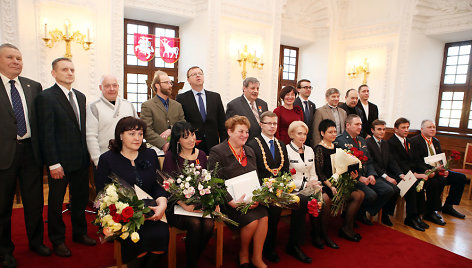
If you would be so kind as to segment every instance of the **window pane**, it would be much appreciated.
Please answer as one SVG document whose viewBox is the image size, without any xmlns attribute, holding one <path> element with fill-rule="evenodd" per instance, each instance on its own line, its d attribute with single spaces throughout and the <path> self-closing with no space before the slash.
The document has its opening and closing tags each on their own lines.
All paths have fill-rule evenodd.
<svg viewBox="0 0 472 268">
<path fill-rule="evenodd" d="M 456 72 L 457 66 L 455 65 L 451 66 L 446 66 L 445 73 L 446 74 L 455 74 Z"/>
<path fill-rule="evenodd" d="M 138 83 L 146 83 L 146 81 L 148 78 L 148 76 L 144 74 L 138 74 Z"/>
<path fill-rule="evenodd" d="M 442 100 L 452 100 L 453 94 L 453 92 L 443 92 L 442 96 Z"/>
<path fill-rule="evenodd" d="M 136 65 L 141 66 L 148 66 L 148 62 L 144 61 L 138 60 L 138 64 Z"/>
<path fill-rule="evenodd" d="M 296 57 L 292 57 L 294 58 L 291 58 L 291 63 L 292 65 L 296 65 Z"/>
<path fill-rule="evenodd" d="M 165 66 L 163 67 L 168 68 L 174 68 L 174 63 L 165 63 Z"/>
<path fill-rule="evenodd" d="M 461 46 L 460 49 L 459 54 L 463 55 L 464 54 L 470 54 L 471 46 L 472 45 L 463 45 L 465 46 Z"/>
<path fill-rule="evenodd" d="M 285 48 L 284 51 L 284 56 L 288 56 L 286 57 L 290 56 L 290 49 Z"/>
<path fill-rule="evenodd" d="M 130 55 L 135 55 L 134 50 L 134 45 L 127 45 L 127 54 Z"/>
<path fill-rule="evenodd" d="M 166 37 L 175 37 L 175 30 L 171 29 L 166 29 L 165 34 Z"/>
<path fill-rule="evenodd" d="M 296 50 L 290 50 L 290 57 L 294 57 L 295 59 L 296 55 Z"/>
<path fill-rule="evenodd" d="M 464 92 L 454 92 L 454 95 L 453 99 L 456 100 L 463 100 L 464 96 Z"/>
<path fill-rule="evenodd" d="M 458 65 L 457 68 L 457 74 L 467 74 L 468 69 L 468 65 Z M 451 67 L 453 66 L 449 66 L 446 68 Z"/>
<path fill-rule="evenodd" d="M 128 94 L 131 93 L 136 93 L 137 91 L 137 84 L 132 84 L 128 83 L 127 86 L 127 90 Z"/>
<path fill-rule="evenodd" d="M 455 79 L 455 75 L 445 75 L 444 82 L 444 84 L 454 84 Z"/>
<path fill-rule="evenodd" d="M 140 25 L 138 25 L 138 33 L 144 34 L 148 34 L 148 26 Z"/>
<path fill-rule="evenodd" d="M 459 47 L 460 46 L 451 46 L 450 48 L 449 46 L 448 53 L 447 55 L 449 56 L 452 55 L 458 55 Z"/>
<path fill-rule="evenodd" d="M 128 92 L 127 96 L 127 100 L 131 102 L 136 102 L 137 100 L 137 94 L 135 93 L 130 93 Z"/>
<path fill-rule="evenodd" d="M 127 75 L 127 82 L 130 83 L 136 83 L 137 81 L 137 74 L 133 74 L 129 73 Z"/>
<path fill-rule="evenodd" d="M 451 110 L 447 109 L 441 109 L 440 112 L 440 117 L 443 118 L 449 118 L 450 116 L 450 114 Z"/>
<path fill-rule="evenodd" d="M 449 127 L 451 127 L 458 128 L 460 123 L 460 119 L 450 119 L 449 123 Z"/>
<path fill-rule="evenodd" d="M 284 57 L 284 65 L 289 64 L 290 64 L 290 58 L 288 57 Z"/>
<path fill-rule="evenodd" d="M 289 73 L 289 80 L 295 80 L 295 74 L 293 73 Z"/>
<path fill-rule="evenodd" d="M 453 110 L 452 109 L 450 118 L 454 118 L 459 119 L 461 118 L 461 110 Z"/>
<path fill-rule="evenodd" d="M 295 73 L 295 65 L 289 65 L 289 72 L 291 73 Z"/>
<path fill-rule="evenodd" d="M 460 101 L 453 101 L 452 104 L 452 109 L 462 109 L 462 103 L 464 102 Z"/>
<path fill-rule="evenodd" d="M 456 75 L 455 85 L 456 84 L 465 84 L 466 80 L 466 75 Z"/>
<path fill-rule="evenodd" d="M 133 34 L 137 32 L 137 25 L 135 24 L 127 24 L 127 34 Z"/>
<path fill-rule="evenodd" d="M 138 102 L 142 102 L 140 103 L 147 101 L 147 94 L 139 94 L 138 97 Z"/>
<path fill-rule="evenodd" d="M 147 84 L 143 83 L 145 84 L 138 84 L 138 93 L 145 94 L 147 94 L 148 90 L 147 89 Z"/>
<path fill-rule="evenodd" d="M 469 62 L 469 55 L 465 55 L 463 56 L 459 56 L 458 64 L 468 64 Z"/>
<path fill-rule="evenodd" d="M 441 104 L 441 109 L 451 109 L 452 103 L 452 101 L 442 101 Z"/>
<path fill-rule="evenodd" d="M 127 44 L 130 45 L 134 45 L 134 35 L 132 34 L 128 34 L 127 37 Z"/>
<path fill-rule="evenodd" d="M 140 112 L 141 112 L 141 108 L 142 104 L 140 103 L 138 103 L 137 106 L 137 111 Z"/>
<path fill-rule="evenodd" d="M 163 28 L 156 28 L 156 37 L 165 36 L 165 29 Z"/>
<path fill-rule="evenodd" d="M 439 118 L 439 120 L 438 125 L 443 127 L 447 127 L 449 123 L 449 119 L 447 118 Z"/>
<path fill-rule="evenodd" d="M 453 56 L 451 57 L 447 57 L 446 65 L 456 65 L 458 60 L 458 57 L 457 56 Z"/>
<path fill-rule="evenodd" d="M 127 65 L 137 65 L 137 61 L 138 61 L 137 57 L 133 55 L 128 55 L 127 58 Z"/>
<path fill-rule="evenodd" d="M 160 39 L 157 35 L 155 38 L 155 48 L 156 56 L 160 55 L 159 54 L 160 48 Z"/>
<path fill-rule="evenodd" d="M 158 67 L 164 67 L 165 65 L 163 60 L 161 59 L 163 58 L 155 58 L 155 66 Z"/>
<path fill-rule="evenodd" d="M 288 72 L 283 72 L 283 78 L 284 80 L 288 80 Z"/>
<path fill-rule="evenodd" d="M 472 120 L 469 120 L 468 127 L 470 130 L 472 127 Z"/>
</svg>

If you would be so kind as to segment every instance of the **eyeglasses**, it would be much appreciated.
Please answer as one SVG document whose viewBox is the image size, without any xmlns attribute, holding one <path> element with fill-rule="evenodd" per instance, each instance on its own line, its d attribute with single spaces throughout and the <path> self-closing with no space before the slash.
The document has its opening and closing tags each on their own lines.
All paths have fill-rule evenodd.
<svg viewBox="0 0 472 268">
<path fill-rule="evenodd" d="M 193 73 L 188 76 L 190 77 L 197 76 L 201 76 L 205 75 L 201 72 L 196 72 L 198 73 Z"/>
<path fill-rule="evenodd" d="M 260 123 L 265 124 L 271 126 L 277 126 L 277 123 L 267 122 L 262 122 Z"/>
<path fill-rule="evenodd" d="M 307 90 L 311 90 L 314 88 L 311 86 L 303 86 L 305 87 L 300 87 Z"/>
<path fill-rule="evenodd" d="M 173 81 L 163 81 L 158 83 L 163 83 L 167 84 L 171 86 L 173 85 Z"/>
</svg>

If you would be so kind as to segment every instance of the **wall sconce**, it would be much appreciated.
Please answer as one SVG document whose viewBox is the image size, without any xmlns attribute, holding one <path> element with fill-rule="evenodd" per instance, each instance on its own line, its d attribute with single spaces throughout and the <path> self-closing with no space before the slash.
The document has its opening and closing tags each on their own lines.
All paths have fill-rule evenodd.
<svg viewBox="0 0 472 268">
<path fill-rule="evenodd" d="M 259 59 L 256 55 L 256 51 L 254 51 L 254 54 L 249 53 L 248 50 L 247 45 L 244 45 L 244 47 L 242 51 L 238 50 L 238 58 L 237 60 L 239 64 L 243 68 L 242 72 L 242 76 L 243 80 L 246 79 L 247 72 L 246 65 L 247 62 L 251 64 L 252 68 L 262 70 L 263 68 L 264 63 L 262 57 L 262 55 Z"/>
<path fill-rule="evenodd" d="M 48 32 L 48 28 L 47 19 L 44 19 L 44 37 L 42 38 L 45 43 L 46 47 L 52 48 L 56 42 L 65 41 L 66 45 L 66 52 L 64 56 L 68 58 L 72 58 L 71 49 L 71 41 L 82 45 L 84 50 L 89 50 L 92 43 L 94 43 L 90 39 L 90 28 L 87 29 L 87 35 L 81 34 L 79 30 L 72 33 L 71 28 L 71 23 L 67 18 L 65 21 L 65 34 L 60 30 L 56 29 Z"/>
<path fill-rule="evenodd" d="M 363 64 L 358 66 L 354 65 L 352 71 L 347 74 L 348 76 L 348 78 L 352 79 L 357 78 L 358 75 L 363 74 L 363 84 L 367 84 L 367 77 L 370 73 L 369 69 L 369 65 L 367 62 L 367 58 L 365 58 Z"/>
</svg>

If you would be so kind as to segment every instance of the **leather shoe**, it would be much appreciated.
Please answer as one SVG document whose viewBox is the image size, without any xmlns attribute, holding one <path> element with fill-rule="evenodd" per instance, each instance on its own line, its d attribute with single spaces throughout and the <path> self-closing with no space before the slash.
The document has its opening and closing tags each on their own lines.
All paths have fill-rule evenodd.
<svg viewBox="0 0 472 268">
<path fill-rule="evenodd" d="M 15 268 L 17 266 L 16 261 L 16 259 L 11 254 L 7 253 L 2 256 L 1 267 L 6 268 Z"/>
<path fill-rule="evenodd" d="M 41 256 L 49 256 L 51 255 L 51 251 L 48 247 L 43 244 L 38 245 L 40 246 L 30 246 L 30 250 L 36 253 Z"/>
<path fill-rule="evenodd" d="M 69 257 L 71 256 L 71 252 L 67 246 L 63 243 L 61 244 L 55 245 L 53 249 L 55 254 L 60 257 Z"/>
<path fill-rule="evenodd" d="M 90 246 L 95 246 L 96 244 L 96 240 L 93 239 L 86 235 L 81 235 L 83 236 L 74 237 L 73 240 L 74 242 Z"/>
<path fill-rule="evenodd" d="M 296 246 L 287 246 L 286 251 L 287 254 L 291 255 L 300 261 L 306 263 L 311 263 L 312 261 L 312 259 L 305 254 L 301 249 L 300 247 Z"/>
<path fill-rule="evenodd" d="M 411 227 L 415 229 L 415 230 L 422 231 L 424 232 L 425 230 L 424 228 L 420 226 L 418 222 L 413 219 L 414 218 L 407 217 L 406 219 L 405 217 L 404 224 Z"/>
<path fill-rule="evenodd" d="M 381 220 L 382 224 L 392 227 L 393 225 L 393 224 L 390 219 L 388 215 L 382 215 L 382 216 Z"/>
<path fill-rule="evenodd" d="M 344 238 L 350 241 L 357 242 L 361 241 L 359 237 L 355 235 L 356 236 L 351 236 L 346 233 L 341 229 L 339 229 L 338 235 L 340 236 L 338 237 Z"/>
<path fill-rule="evenodd" d="M 334 249 L 339 249 L 339 246 L 334 242 L 330 239 L 329 238 L 325 238 L 324 240 L 326 245 L 327 246 Z"/>
<path fill-rule="evenodd" d="M 270 251 L 272 252 L 263 252 L 263 257 L 267 259 L 267 260 L 271 262 L 277 263 L 281 260 L 280 259 L 278 255 L 275 251 Z"/>
<path fill-rule="evenodd" d="M 461 213 L 454 209 L 452 205 L 447 205 L 442 208 L 442 212 L 458 218 L 463 219 L 465 218 L 465 215 Z"/>
<path fill-rule="evenodd" d="M 312 238 L 312 245 L 317 248 L 322 249 L 324 248 L 324 246 L 319 237 L 315 237 L 317 238 Z"/>
<path fill-rule="evenodd" d="M 362 237 L 358 232 L 357 234 L 356 232 L 355 237 L 357 237 L 359 241 L 363 238 Z"/>
<path fill-rule="evenodd" d="M 364 224 L 367 225 L 372 226 L 373 224 L 367 217 L 365 213 L 361 213 L 361 216 L 359 217 L 359 221 Z"/>
<path fill-rule="evenodd" d="M 432 214 L 425 215 L 423 218 L 423 219 L 434 223 L 439 225 L 443 226 L 447 223 L 446 222 L 439 218 L 435 213 L 430 213 Z"/>
<path fill-rule="evenodd" d="M 435 211 L 433 211 L 433 215 L 434 213 L 439 219 L 443 219 L 443 218 L 440 214 Z"/>
<path fill-rule="evenodd" d="M 425 230 L 429 228 L 429 225 L 424 222 L 418 215 L 416 218 L 413 219 L 418 223 L 418 225 L 421 227 L 425 229 Z"/>
</svg>

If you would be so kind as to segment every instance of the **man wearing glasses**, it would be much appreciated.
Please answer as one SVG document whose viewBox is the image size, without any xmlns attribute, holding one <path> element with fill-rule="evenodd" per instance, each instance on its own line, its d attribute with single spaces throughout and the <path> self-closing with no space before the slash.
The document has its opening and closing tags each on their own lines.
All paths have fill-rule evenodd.
<svg viewBox="0 0 472 268">
<path fill-rule="evenodd" d="M 306 139 L 305 144 L 310 145 L 312 140 L 313 132 L 313 128 L 312 128 L 314 116 L 316 110 L 316 106 L 309 98 L 311 94 L 313 88 L 309 79 L 303 79 L 299 80 L 297 84 L 298 96 L 295 100 L 294 105 L 302 108 L 304 115 L 304 121 L 309 127 L 309 132 Z"/>
<path fill-rule="evenodd" d="M 192 66 L 187 72 L 187 80 L 192 89 L 184 93 L 177 95 L 176 99 L 182 106 L 185 115 L 185 119 L 192 124 L 193 127 L 197 129 L 196 134 L 196 138 L 201 141 L 197 146 L 197 148 L 202 150 L 208 155 L 211 148 L 227 138 L 227 132 L 225 126 L 226 117 L 220 94 L 204 89 L 204 75 L 202 69 L 197 66 Z"/>
<path fill-rule="evenodd" d="M 169 148 L 169 143 L 167 139 L 170 135 L 172 126 L 177 122 L 185 122 L 184 112 L 180 103 L 174 100 L 169 98 L 171 96 L 173 83 L 165 72 L 156 70 L 151 86 L 155 95 L 153 98 L 143 103 L 141 110 L 141 119 L 146 122 L 147 128 L 145 138 L 148 143 L 166 152 Z"/>
</svg>

